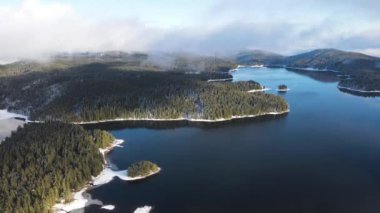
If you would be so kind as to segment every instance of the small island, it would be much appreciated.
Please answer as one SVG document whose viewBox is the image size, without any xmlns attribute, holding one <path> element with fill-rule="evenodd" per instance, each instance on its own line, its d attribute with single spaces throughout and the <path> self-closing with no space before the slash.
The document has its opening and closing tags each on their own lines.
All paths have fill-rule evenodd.
<svg viewBox="0 0 380 213">
<path fill-rule="evenodd" d="M 277 91 L 280 92 L 285 92 L 289 91 L 289 88 L 284 84 L 282 84 L 278 86 Z"/>
<path fill-rule="evenodd" d="M 149 161 L 141 161 L 131 164 L 128 168 L 127 173 L 128 177 L 132 180 L 142 179 L 153 175 L 158 173 L 161 169 L 155 164 Z"/>
</svg>

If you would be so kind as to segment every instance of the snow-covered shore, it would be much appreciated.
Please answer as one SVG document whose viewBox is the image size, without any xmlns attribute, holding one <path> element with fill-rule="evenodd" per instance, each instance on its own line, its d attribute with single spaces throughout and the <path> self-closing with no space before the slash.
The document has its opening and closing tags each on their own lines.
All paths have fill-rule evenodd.
<svg viewBox="0 0 380 213">
<path fill-rule="evenodd" d="M 85 187 L 76 193 L 74 193 L 73 200 L 72 202 L 66 203 L 59 203 L 53 206 L 53 211 L 57 213 L 64 213 L 69 212 L 75 210 L 82 209 L 87 206 L 92 205 L 103 205 L 103 203 L 101 201 L 97 200 L 92 200 L 90 196 L 86 197 L 83 196 L 83 194 L 88 188 L 88 186 Z"/>
<path fill-rule="evenodd" d="M 10 112 L 8 110 L 4 109 L 2 110 L 0 110 L 0 143 L 7 137 L 9 137 L 13 131 L 17 130 L 18 127 L 23 126 L 25 122 L 28 122 L 28 117 L 26 116 Z M 16 118 L 22 118 L 20 119 L 14 119 Z"/>
<path fill-rule="evenodd" d="M 120 139 L 116 139 L 112 145 L 104 149 L 100 149 L 102 148 L 98 149 L 103 156 L 105 160 L 106 153 L 112 150 L 113 148 L 118 147 L 122 147 L 121 144 L 124 143 L 124 140 Z"/>
<path fill-rule="evenodd" d="M 338 86 L 338 89 L 342 89 L 351 91 L 355 92 L 364 93 L 380 93 L 380 90 L 370 90 L 366 91 L 368 90 L 363 90 L 353 89 L 348 87 Z"/>
<path fill-rule="evenodd" d="M 281 92 L 286 92 L 291 90 L 288 88 L 286 89 L 276 89 L 276 91 Z"/>
<path fill-rule="evenodd" d="M 140 207 L 135 210 L 134 213 L 149 213 L 152 209 L 152 207 L 150 206 L 142 206 L 144 207 Z"/>
<path fill-rule="evenodd" d="M 208 82 L 220 82 L 231 81 L 234 79 L 232 78 L 228 78 L 224 79 L 210 79 L 206 81 Z"/>
<path fill-rule="evenodd" d="M 321 69 L 310 67 L 300 68 L 302 67 L 292 67 L 284 66 L 285 69 L 291 69 L 296 70 L 307 71 L 322 72 L 331 72 L 340 73 L 340 71 L 334 70 L 325 69 Z"/>
<path fill-rule="evenodd" d="M 112 210 L 116 207 L 112 205 L 104 205 L 103 207 L 103 202 L 98 200 L 92 200 L 90 196 L 84 197 L 82 194 L 90 188 L 100 186 L 108 183 L 112 181 L 116 177 L 122 180 L 127 181 L 132 181 L 144 179 L 156 174 L 160 172 L 162 168 L 158 168 L 158 171 L 152 172 L 146 176 L 130 177 L 128 175 L 128 171 L 126 170 L 115 171 L 110 168 L 106 166 L 105 167 L 102 172 L 96 177 L 92 178 L 91 184 L 89 184 L 79 191 L 74 193 L 73 201 L 68 203 L 60 203 L 53 206 L 53 211 L 57 213 L 61 213 L 68 212 L 79 209 L 82 209 L 90 205 L 100 205 L 102 209 Z M 119 147 L 125 141 L 120 139 L 116 139 L 113 144 L 105 149 L 99 149 L 105 159 L 105 154 L 115 147 Z"/>
<path fill-rule="evenodd" d="M 114 177 L 117 177 L 125 181 L 132 181 L 144 179 L 156 174 L 160 172 L 162 168 L 158 168 L 158 171 L 154 172 L 152 172 L 149 174 L 145 176 L 129 177 L 128 175 L 128 171 L 126 170 L 115 171 L 110 168 L 105 168 L 101 173 L 101 174 L 96 177 L 93 181 L 93 185 L 96 186 L 103 185 L 112 181 Z"/>
<path fill-rule="evenodd" d="M 2 110 L 0 110 L 0 120 L 3 120 L 13 118 L 20 118 L 25 119 L 26 122 L 28 119 L 28 117 L 24 115 L 14 113 L 7 111 L 9 110 L 4 109 Z"/>
<path fill-rule="evenodd" d="M 263 92 L 271 90 L 271 88 L 261 88 L 263 89 L 250 90 L 246 92 L 249 93 L 254 93 L 259 92 Z"/>
<path fill-rule="evenodd" d="M 199 122 L 203 122 L 207 123 L 220 122 L 235 120 L 236 119 L 251 118 L 268 115 L 277 115 L 284 114 L 290 112 L 290 110 L 284 110 L 286 111 L 277 112 L 273 112 L 261 113 L 254 115 L 250 115 L 232 116 L 231 118 L 211 119 L 196 119 L 186 118 L 180 117 L 182 118 L 169 119 L 165 119 L 145 118 L 120 118 L 101 120 L 95 121 L 77 122 L 73 122 L 73 124 L 94 124 L 112 122 L 134 121 L 180 121 Z"/>
<path fill-rule="evenodd" d="M 85 208 L 86 206 L 93 205 L 99 205 L 104 207 L 101 208 L 108 210 L 113 210 L 115 207 L 111 205 L 108 205 L 103 206 L 103 203 L 99 200 L 92 200 L 90 195 L 86 197 L 82 194 L 91 187 L 98 186 L 105 184 L 111 181 L 116 176 L 122 179 L 123 175 L 120 174 L 124 172 L 126 177 L 126 171 L 118 171 L 113 171 L 109 168 L 105 167 L 101 173 L 97 177 L 93 177 L 91 183 L 92 181 L 92 186 L 89 184 L 84 187 L 84 188 L 77 192 L 73 193 L 73 201 L 66 203 L 58 203 L 53 206 L 53 211 L 57 213 L 63 213 Z M 125 141 L 120 139 L 116 139 L 112 145 L 104 149 L 98 149 L 102 154 L 104 159 L 107 152 L 111 151 L 114 147 L 118 147 Z"/>
</svg>

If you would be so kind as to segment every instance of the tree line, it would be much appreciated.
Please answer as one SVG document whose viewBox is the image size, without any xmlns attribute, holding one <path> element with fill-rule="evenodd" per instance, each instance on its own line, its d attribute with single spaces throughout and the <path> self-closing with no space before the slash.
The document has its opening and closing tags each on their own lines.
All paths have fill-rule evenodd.
<svg viewBox="0 0 380 213">
<path fill-rule="evenodd" d="M 21 213 L 25 212 L 34 213 L 50 212 L 53 205 L 63 199 L 70 200 L 72 192 L 78 190 L 91 180 L 91 176 L 96 176 L 103 170 L 103 158 L 98 149 L 109 145 L 113 142 L 113 138 L 109 133 L 99 130 L 87 131 L 80 126 L 57 122 L 48 122 L 44 123 L 37 123 L 27 124 L 22 128 L 20 128 L 4 141 L 0 146 L 0 212 L 4 212 Z"/>
<path fill-rule="evenodd" d="M 245 93 L 249 90 L 261 89 L 261 85 L 256 82 L 206 82 L 210 79 L 219 79 L 233 77 L 227 73 L 210 73 L 188 74 L 181 72 L 165 72 L 123 71 L 112 69 L 103 64 L 92 64 L 64 72 L 34 73 L 27 75 L 3 78 L 0 82 L 0 101 L 0 105 L 9 109 L 24 112 L 30 115 L 33 120 L 88 121 L 123 118 L 147 119 L 151 118 L 168 119 L 183 118 L 196 119 L 219 119 L 242 115 L 252 115 L 269 112 L 280 112 L 289 109 L 286 102 L 282 97 L 261 93 Z"/>
</svg>

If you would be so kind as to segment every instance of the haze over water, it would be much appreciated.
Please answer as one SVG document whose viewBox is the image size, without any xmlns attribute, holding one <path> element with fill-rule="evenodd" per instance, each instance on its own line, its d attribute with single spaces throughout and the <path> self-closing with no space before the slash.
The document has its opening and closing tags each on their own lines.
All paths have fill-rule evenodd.
<svg viewBox="0 0 380 213">
<path fill-rule="evenodd" d="M 275 88 L 280 84 L 286 84 L 291 90 L 282 96 L 289 102 L 291 111 L 287 116 L 282 116 L 272 119 L 255 119 L 251 121 L 235 122 L 208 128 L 184 127 L 160 129 L 134 128 L 116 129 L 112 131 L 116 138 L 125 139 L 124 147 L 114 149 L 109 156 L 111 160 L 120 169 L 125 169 L 133 162 L 141 160 L 149 160 L 158 164 L 163 169 L 160 174 L 140 182 L 129 183 L 116 179 L 108 184 L 92 190 L 91 195 L 95 198 L 116 206 L 115 212 L 133 212 L 137 207 L 148 205 L 155 207 L 152 212 L 162 213 L 173 212 L 236 212 L 282 213 L 313 212 L 327 213 L 332 212 L 363 212 L 368 213 L 380 210 L 380 134 L 378 130 L 380 122 L 380 98 L 364 98 L 340 92 L 337 88 L 337 79 L 333 74 L 311 73 L 313 77 L 281 69 L 256 69 L 246 68 L 234 73 L 235 81 L 254 80 L 272 89 L 268 92 L 276 94 Z M 103 212 L 97 207 L 88 207 L 85 212 Z M 107 130 L 112 125 L 102 125 Z"/>
</svg>

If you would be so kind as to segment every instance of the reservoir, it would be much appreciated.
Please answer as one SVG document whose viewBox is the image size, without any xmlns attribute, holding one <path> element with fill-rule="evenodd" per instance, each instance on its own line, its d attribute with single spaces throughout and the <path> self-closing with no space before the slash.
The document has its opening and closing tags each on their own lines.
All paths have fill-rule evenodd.
<svg viewBox="0 0 380 213">
<path fill-rule="evenodd" d="M 120 170 L 126 169 L 131 163 L 142 160 L 148 160 L 158 164 L 163 169 L 159 174 L 139 182 L 125 182 L 115 178 L 112 182 L 89 191 L 93 199 L 99 199 L 106 205 L 115 205 L 113 212 L 132 212 L 137 208 L 147 205 L 153 207 L 153 213 L 168 213 L 175 212 L 188 213 L 233 212 L 282 213 L 335 213 L 380 212 L 380 98 L 356 96 L 342 92 L 337 89 L 338 80 L 337 73 L 321 72 L 295 72 L 280 68 L 242 68 L 233 73 L 234 81 L 254 80 L 271 89 L 266 92 L 283 96 L 290 104 L 290 111 L 287 115 L 273 116 L 214 124 L 189 124 L 185 122 L 155 122 L 113 123 L 90 126 L 87 128 L 100 128 L 111 131 L 116 138 L 125 140 L 123 147 L 114 149 L 109 155 L 109 160 Z M 86 207 L 86 212 L 110 212 L 97 206 Z M 286 84 L 290 90 L 286 93 L 277 93 L 276 89 L 279 84 Z"/>
</svg>

